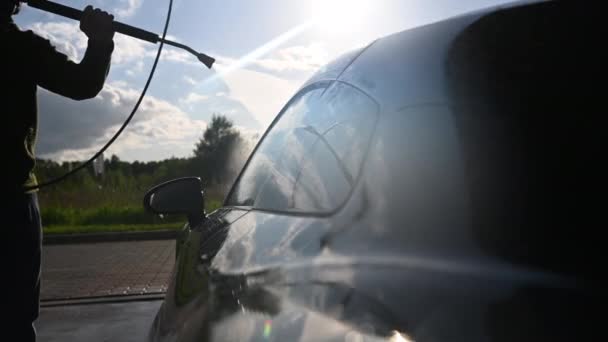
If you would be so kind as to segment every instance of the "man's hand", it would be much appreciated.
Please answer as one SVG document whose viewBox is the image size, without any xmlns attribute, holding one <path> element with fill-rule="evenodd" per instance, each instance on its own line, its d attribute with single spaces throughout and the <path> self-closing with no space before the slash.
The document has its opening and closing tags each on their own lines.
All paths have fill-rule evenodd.
<svg viewBox="0 0 608 342">
<path fill-rule="evenodd" d="M 80 21 L 80 30 L 91 40 L 102 42 L 111 42 L 115 33 L 113 27 L 114 16 L 97 8 L 94 9 L 93 7 L 89 5 L 84 9 L 82 17 Z"/>
</svg>

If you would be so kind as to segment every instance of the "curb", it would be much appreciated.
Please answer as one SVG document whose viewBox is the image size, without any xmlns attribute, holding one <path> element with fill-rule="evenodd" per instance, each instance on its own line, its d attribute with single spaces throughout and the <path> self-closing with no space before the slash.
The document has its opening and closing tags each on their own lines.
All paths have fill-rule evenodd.
<svg viewBox="0 0 608 342">
<path fill-rule="evenodd" d="M 178 235 L 180 231 L 176 230 L 161 230 L 159 231 L 137 232 L 115 232 L 97 233 L 75 234 L 52 234 L 43 236 L 43 245 L 73 244 L 82 243 L 116 242 L 127 241 L 160 240 L 175 239 Z"/>
<path fill-rule="evenodd" d="M 146 301 L 159 301 L 164 299 L 165 295 L 164 293 L 154 293 L 156 294 L 134 295 L 103 296 L 84 298 L 69 298 L 63 299 L 41 300 L 40 305 L 41 308 L 47 308 L 82 305 L 107 304 L 111 304 L 135 302 Z"/>
</svg>

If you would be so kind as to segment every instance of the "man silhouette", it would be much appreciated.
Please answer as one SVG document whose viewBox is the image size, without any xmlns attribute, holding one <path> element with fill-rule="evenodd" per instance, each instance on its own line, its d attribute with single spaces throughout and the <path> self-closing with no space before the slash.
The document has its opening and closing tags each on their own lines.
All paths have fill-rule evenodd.
<svg viewBox="0 0 608 342">
<path fill-rule="evenodd" d="M 52 92 L 77 100 L 81 100 L 95 97 L 102 88 L 109 70 L 113 44 L 112 16 L 90 6 L 86 8 L 79 27 L 88 37 L 88 46 L 84 57 L 80 63 L 75 63 L 59 52 L 47 41 L 31 31 L 21 31 L 11 19 L 19 10 L 19 0 L 0 0 L 0 61 L 2 86 L 0 90 L 0 111 L 4 129 L 1 135 L 1 156 L 4 163 L 4 194 L 9 206 L 4 208 L 1 231 L 3 243 L 0 247 L 0 271 L 2 275 L 0 294 L 3 298 L 0 323 L 2 334 L 14 341 L 35 341 L 36 335 L 33 323 L 38 318 L 39 304 L 41 249 L 41 225 L 36 192 L 23 190 L 37 183 L 33 172 L 35 161 L 34 149 L 37 131 L 37 86 L 42 87 Z"/>
</svg>

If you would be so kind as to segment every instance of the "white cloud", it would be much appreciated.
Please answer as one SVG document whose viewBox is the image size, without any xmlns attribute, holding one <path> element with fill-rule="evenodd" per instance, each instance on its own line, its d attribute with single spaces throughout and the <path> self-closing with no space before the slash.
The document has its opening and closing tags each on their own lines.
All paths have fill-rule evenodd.
<svg viewBox="0 0 608 342">
<path fill-rule="evenodd" d="M 138 60 L 140 61 L 137 61 L 127 70 L 125 72 L 127 75 L 132 77 L 142 72 L 144 64 L 142 60 Z"/>
<path fill-rule="evenodd" d="M 139 94 L 137 90 L 130 88 L 123 82 L 114 82 L 106 85 L 100 94 L 94 99 L 84 102 L 75 102 L 44 91 L 40 91 L 40 135 L 38 147 L 39 155 L 44 158 L 50 158 L 61 161 L 66 160 L 81 160 L 87 158 L 113 135 L 130 111 Z M 202 134 L 206 125 L 204 121 L 191 119 L 188 114 L 168 102 L 149 96 L 142 103 L 131 124 L 111 148 L 108 153 L 115 153 L 128 160 L 157 160 L 173 156 L 185 157 L 190 155 L 196 141 Z"/>
<path fill-rule="evenodd" d="M 191 77 L 187 76 L 183 76 L 183 78 L 181 79 L 185 80 L 183 81 L 190 85 L 195 85 L 199 82 L 198 81 Z"/>
<path fill-rule="evenodd" d="M 281 78 L 298 79 L 302 80 L 306 78 L 330 60 L 330 56 L 323 44 L 314 42 L 307 45 L 296 45 L 277 50 L 262 58 L 252 59 L 241 65 L 242 62 L 238 59 L 230 57 L 216 55 L 217 60 L 216 67 L 221 70 L 230 70 L 226 72 L 233 72 L 231 70 L 248 69 L 270 73 Z"/>
<path fill-rule="evenodd" d="M 120 6 L 114 10 L 114 13 L 119 17 L 124 18 L 129 17 L 135 14 L 137 10 L 141 7 L 143 0 L 120 0 L 121 6 Z"/>
<path fill-rule="evenodd" d="M 321 43 L 312 43 L 306 46 L 293 46 L 283 49 L 277 51 L 267 58 L 259 59 L 252 62 L 255 65 L 268 70 L 281 72 L 284 71 L 314 71 L 328 62 L 328 54 Z"/>
<path fill-rule="evenodd" d="M 195 144 L 202 135 L 206 127 L 206 123 L 201 120 L 193 120 L 183 113 L 173 112 L 163 115 L 156 116 L 152 119 L 138 122 L 132 125 L 110 150 L 110 152 L 121 156 L 121 159 L 146 161 L 163 159 L 173 157 L 188 157 L 192 155 Z"/>
<path fill-rule="evenodd" d="M 143 58 L 150 57 L 154 54 L 154 45 L 147 42 L 129 37 L 117 33 L 114 38 L 115 48 L 112 57 L 112 64 L 125 64 L 133 62 L 141 64 Z"/>
<path fill-rule="evenodd" d="M 28 26 L 28 29 L 30 29 L 42 37 L 51 41 L 51 42 L 58 50 L 63 52 L 71 59 L 75 61 L 81 59 L 87 46 L 87 37 L 79 29 L 78 23 L 58 22 L 37 22 Z"/>
<path fill-rule="evenodd" d="M 27 27 L 39 35 L 47 39 L 60 51 L 64 53 L 71 59 L 75 61 L 80 61 L 84 55 L 88 42 L 88 38 L 80 31 L 78 22 L 36 22 Z M 114 65 L 120 65 L 135 62 L 137 67 L 141 70 L 142 62 L 142 58 L 150 57 L 154 55 L 154 46 L 149 43 L 119 34 L 116 34 L 114 38 L 115 48 L 111 58 Z"/>
<path fill-rule="evenodd" d="M 202 65 L 195 56 L 182 50 L 178 50 L 174 48 L 170 48 L 166 44 L 161 55 L 161 60 L 190 65 L 197 66 L 202 66 Z M 154 51 L 154 56 L 156 53 Z"/>
<path fill-rule="evenodd" d="M 256 118 L 241 101 L 229 94 L 229 90 L 225 86 L 224 90 L 210 89 L 205 89 L 204 85 L 199 85 L 191 92 L 177 101 L 181 108 L 189 113 L 193 117 L 205 120 L 209 120 L 213 114 L 220 114 L 225 115 L 228 119 L 232 120 L 234 124 L 250 128 L 248 129 L 258 130 L 262 128 L 259 121 Z"/>
<path fill-rule="evenodd" d="M 190 92 L 185 98 L 180 99 L 180 102 L 187 104 L 192 104 L 205 101 L 209 98 L 209 96 L 203 95 L 194 92 Z"/>
</svg>

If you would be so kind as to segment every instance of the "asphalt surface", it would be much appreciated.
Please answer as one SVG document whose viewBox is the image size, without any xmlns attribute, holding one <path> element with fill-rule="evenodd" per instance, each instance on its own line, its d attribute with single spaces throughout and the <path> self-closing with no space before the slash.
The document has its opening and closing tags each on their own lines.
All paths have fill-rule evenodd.
<svg viewBox="0 0 608 342">
<path fill-rule="evenodd" d="M 175 240 L 157 240 L 155 241 L 135 241 L 61 245 L 48 245 L 43 247 L 41 302 L 56 300 L 108 296 L 138 295 L 145 294 L 161 294 L 165 292 L 174 265 L 175 253 Z"/>
<path fill-rule="evenodd" d="M 76 305 L 41 308 L 40 316 L 36 326 L 38 334 L 38 341 L 44 342 L 99 341 L 145 341 L 147 334 L 155 316 L 162 302 L 157 300 L 152 301 L 105 304 Z"/>
<path fill-rule="evenodd" d="M 41 306 L 40 316 L 36 323 L 39 341 L 144 341 L 153 320 L 161 304 L 174 265 L 175 253 L 175 240 L 153 240 L 144 241 L 109 242 L 61 245 L 47 245 L 43 247 Z"/>
</svg>

